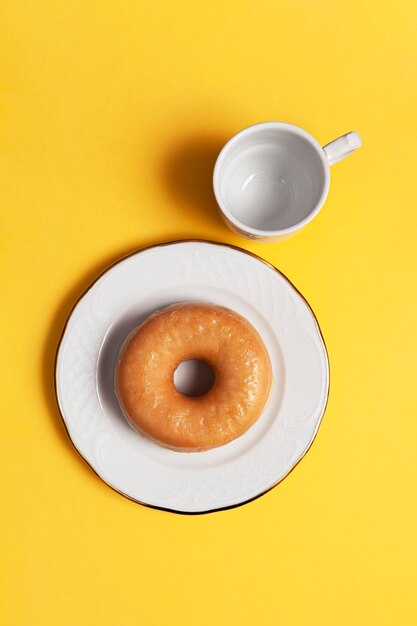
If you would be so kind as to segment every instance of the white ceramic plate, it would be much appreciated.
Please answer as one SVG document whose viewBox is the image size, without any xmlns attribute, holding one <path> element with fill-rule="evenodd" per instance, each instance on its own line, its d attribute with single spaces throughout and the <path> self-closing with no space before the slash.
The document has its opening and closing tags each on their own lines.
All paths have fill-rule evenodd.
<svg viewBox="0 0 417 626">
<path fill-rule="evenodd" d="M 146 505 L 184 513 L 200 513 L 236 506 L 261 495 L 281 481 L 305 454 L 315 437 L 327 403 L 329 380 L 328 358 L 321 333 L 312 310 L 301 295 L 280 272 L 260 259 L 242 250 L 225 245 L 199 241 L 184 241 L 154 246 L 137 252 L 121 260 L 102 274 L 78 301 L 67 322 L 57 353 L 55 380 L 58 404 L 71 440 L 78 451 L 101 478 L 121 494 Z M 113 391 L 113 374 L 118 351 L 127 334 L 155 310 L 173 303 L 187 300 L 215 303 L 233 309 L 248 319 L 257 329 L 268 348 L 273 367 L 274 385 L 268 404 L 258 421 L 240 438 L 222 447 L 199 453 L 180 453 L 160 447 L 137 434 L 123 418 Z"/>
</svg>

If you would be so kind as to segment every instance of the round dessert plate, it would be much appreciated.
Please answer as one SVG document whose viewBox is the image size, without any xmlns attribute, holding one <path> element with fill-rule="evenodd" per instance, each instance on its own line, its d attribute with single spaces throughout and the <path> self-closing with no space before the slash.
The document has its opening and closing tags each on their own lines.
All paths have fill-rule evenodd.
<svg viewBox="0 0 417 626">
<path fill-rule="evenodd" d="M 116 491 L 139 503 L 180 513 L 202 513 L 237 506 L 258 497 L 279 483 L 294 467 L 307 452 L 318 430 L 327 402 L 329 386 L 329 370 L 327 353 L 317 321 L 309 305 L 292 284 L 278 270 L 250 253 L 228 245 L 201 241 L 181 241 L 157 245 L 136 252 L 120 260 L 98 277 L 77 302 L 66 323 L 57 352 L 55 374 L 55 382 L 58 405 L 69 436 L 76 449 L 99 476 Z M 259 332 L 268 349 L 272 363 L 274 380 L 270 398 L 260 418 L 245 434 L 227 445 L 204 452 L 192 453 L 177 452 L 159 446 L 135 432 L 124 419 L 114 393 L 114 370 L 119 350 L 128 333 L 157 309 L 182 301 L 200 301 L 228 307 L 245 317 Z"/>
</svg>

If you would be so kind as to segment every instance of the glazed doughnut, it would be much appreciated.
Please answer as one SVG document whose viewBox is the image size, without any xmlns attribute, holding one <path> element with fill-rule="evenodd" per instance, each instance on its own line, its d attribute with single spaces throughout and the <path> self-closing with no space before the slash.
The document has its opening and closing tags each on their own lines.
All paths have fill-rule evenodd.
<svg viewBox="0 0 417 626">
<path fill-rule="evenodd" d="M 272 381 L 271 364 L 267 350 L 260 336 L 250 323 L 232 310 L 219 306 L 202 303 L 181 303 L 156 312 L 130 334 L 121 349 L 115 375 L 115 390 L 123 413 L 133 428 L 161 445 L 183 451 L 196 451 L 205 450 L 225 444 L 242 435 L 259 417 L 268 399 Z M 210 365 L 215 375 L 214 385 L 206 394 L 196 397 L 186 396 L 176 389 L 174 382 L 174 372 L 180 363 L 190 359 L 198 359 Z"/>
</svg>

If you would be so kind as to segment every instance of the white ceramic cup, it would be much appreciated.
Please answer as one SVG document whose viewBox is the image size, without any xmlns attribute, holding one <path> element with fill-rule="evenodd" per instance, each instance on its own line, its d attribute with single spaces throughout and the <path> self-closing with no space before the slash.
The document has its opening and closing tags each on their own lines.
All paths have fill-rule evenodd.
<svg viewBox="0 0 417 626">
<path fill-rule="evenodd" d="M 347 156 L 361 146 L 361 137 L 355 132 L 349 132 L 323 147 L 306 131 L 294 125 L 280 122 L 266 122 L 249 127 L 236 134 L 222 149 L 216 161 L 213 178 L 214 192 L 224 220 L 231 229 L 249 239 L 255 239 L 271 242 L 282 240 L 294 234 L 311 221 L 319 212 L 328 194 L 330 181 L 330 166 Z"/>
</svg>

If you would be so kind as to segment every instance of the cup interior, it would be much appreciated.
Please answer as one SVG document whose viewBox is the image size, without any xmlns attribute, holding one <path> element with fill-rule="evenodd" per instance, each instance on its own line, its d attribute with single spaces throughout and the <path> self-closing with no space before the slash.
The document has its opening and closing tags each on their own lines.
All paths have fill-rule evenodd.
<svg viewBox="0 0 417 626">
<path fill-rule="evenodd" d="M 217 193 L 220 206 L 242 225 L 264 232 L 277 231 L 293 227 L 304 220 L 322 204 L 328 185 L 328 170 L 323 157 L 319 154 L 320 146 L 316 147 L 303 130 L 301 135 L 290 126 L 268 124 L 252 127 L 234 137 L 224 150 L 219 159 L 217 177 Z"/>
</svg>

